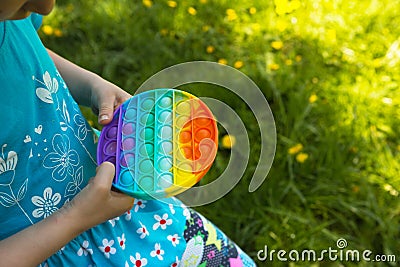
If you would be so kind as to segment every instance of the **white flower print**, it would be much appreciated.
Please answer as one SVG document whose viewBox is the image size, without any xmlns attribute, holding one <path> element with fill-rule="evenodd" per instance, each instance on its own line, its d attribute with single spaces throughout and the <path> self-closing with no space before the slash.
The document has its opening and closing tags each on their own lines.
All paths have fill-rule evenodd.
<svg viewBox="0 0 400 267">
<path fill-rule="evenodd" d="M 67 135 L 56 134 L 53 138 L 52 142 L 53 150 L 55 151 L 50 153 L 44 158 L 43 165 L 45 168 L 54 169 L 52 173 L 53 179 L 60 182 L 65 180 L 68 175 L 73 176 L 74 172 L 74 168 L 79 164 L 79 155 L 74 149 L 70 149 L 70 141 Z"/>
<path fill-rule="evenodd" d="M 107 221 L 112 225 L 113 228 L 115 225 L 117 220 L 118 222 L 120 218 L 118 217 L 116 217 Z"/>
<path fill-rule="evenodd" d="M 145 208 L 146 205 L 144 204 L 148 202 L 146 200 L 136 199 L 134 201 L 134 211 L 137 212 L 139 211 L 139 208 L 143 208 L 141 209 Z"/>
<path fill-rule="evenodd" d="M 84 179 L 83 170 L 83 166 L 80 166 L 77 170 L 72 178 L 72 181 L 68 183 L 68 184 L 65 190 L 64 197 L 74 196 L 80 191 L 81 191 L 80 185 L 83 183 Z"/>
<path fill-rule="evenodd" d="M 168 235 L 167 238 L 170 242 L 171 240 L 172 245 L 175 247 L 177 246 L 175 245 L 179 244 L 179 242 L 180 236 L 179 238 L 178 234 L 173 234 L 175 235 Z"/>
<path fill-rule="evenodd" d="M 125 219 L 126 221 L 130 221 L 132 217 L 132 214 L 130 210 L 128 210 L 125 214 Z"/>
<path fill-rule="evenodd" d="M 6 148 L 7 144 L 2 145 L 2 154 L 0 158 L 0 186 L 7 187 L 9 192 L 0 191 L 0 204 L 6 207 L 11 207 L 17 205 L 27 218 L 32 225 L 33 223 L 29 216 L 22 206 L 18 203 L 24 198 L 28 189 L 28 177 L 20 187 L 17 193 L 14 192 L 12 184 L 13 184 L 15 175 L 15 169 L 18 162 L 18 154 L 14 151 L 9 151 L 6 155 L 4 152 L 4 148 Z"/>
<path fill-rule="evenodd" d="M 125 248 L 125 246 L 126 240 L 124 232 L 121 237 L 117 237 L 118 241 L 119 244 L 123 251 Z"/>
<path fill-rule="evenodd" d="M 189 220 L 191 217 L 190 211 L 183 203 L 181 206 L 183 209 L 183 216 L 185 216 L 186 220 Z"/>
<path fill-rule="evenodd" d="M 139 220 L 139 222 L 141 226 L 142 227 L 138 228 L 136 232 L 139 234 L 140 234 L 140 238 L 143 239 L 147 236 L 149 236 L 149 233 L 145 225 L 143 225 Z"/>
<path fill-rule="evenodd" d="M 135 256 L 136 257 L 130 256 L 130 260 L 132 264 L 133 263 L 135 267 L 139 267 L 146 266 L 148 261 L 147 260 L 146 258 L 141 258 L 141 255 L 138 253 L 136 253 Z"/>
<path fill-rule="evenodd" d="M 43 216 L 45 218 L 52 214 L 54 212 L 58 209 L 57 205 L 58 205 L 61 199 L 61 196 L 58 192 L 53 195 L 52 188 L 48 187 L 44 190 L 43 194 L 43 198 L 39 196 L 33 196 L 31 200 L 34 205 L 39 207 L 32 212 L 32 214 L 35 218 L 39 218 Z"/>
<path fill-rule="evenodd" d="M 78 139 L 83 140 L 85 139 L 87 135 L 90 130 L 87 125 L 86 121 L 83 116 L 78 113 L 74 116 L 74 121 L 78 127 L 76 135 L 77 135 Z"/>
<path fill-rule="evenodd" d="M 168 215 L 166 212 L 161 218 L 159 215 L 155 214 L 154 217 L 157 222 L 153 225 L 153 230 L 157 230 L 160 226 L 162 230 L 165 230 L 167 226 L 172 224 L 172 219 L 168 219 Z"/>
<path fill-rule="evenodd" d="M 65 99 L 63 99 L 62 110 L 62 111 L 61 115 L 64 121 L 61 121 L 60 124 L 61 130 L 66 131 L 67 131 L 68 127 L 68 126 L 70 123 L 70 117 Z"/>
<path fill-rule="evenodd" d="M 36 94 L 40 100 L 41 99 L 44 102 L 49 104 L 53 103 L 53 99 L 52 95 L 53 93 L 57 93 L 58 89 L 58 80 L 55 78 L 51 78 L 51 77 L 48 71 L 46 71 L 43 75 L 43 81 L 46 88 L 44 88 L 38 87 L 36 90 Z"/>
<path fill-rule="evenodd" d="M 156 243 L 155 246 L 154 250 L 152 251 L 151 251 L 150 255 L 153 257 L 157 257 L 159 260 L 163 260 L 163 256 L 165 252 L 161 248 L 161 247 L 160 243 Z"/>
<path fill-rule="evenodd" d="M 2 147 L 2 157 L 0 157 L 0 174 L 1 178 L 0 181 L 0 185 L 4 185 L 5 186 L 10 185 L 13 183 L 15 174 L 15 170 L 18 160 L 18 156 L 16 152 L 14 151 L 9 151 L 6 156 L 4 153 L 4 148 L 8 146 L 5 143 Z"/>
<path fill-rule="evenodd" d="M 81 246 L 77 252 L 77 255 L 80 256 L 87 256 L 88 254 L 92 255 L 93 254 L 93 250 L 89 248 L 89 241 L 85 240 L 84 240 Z"/>
<path fill-rule="evenodd" d="M 172 264 L 171 263 L 171 267 L 175 267 L 179 266 L 180 261 L 178 257 L 176 256 L 175 262 Z"/>
<path fill-rule="evenodd" d="M 110 258 L 110 254 L 115 254 L 116 252 L 116 248 L 113 247 L 114 244 L 114 240 L 109 240 L 105 238 L 102 242 L 103 246 L 100 246 L 99 248 L 104 254 L 107 259 L 109 259 Z"/>
</svg>

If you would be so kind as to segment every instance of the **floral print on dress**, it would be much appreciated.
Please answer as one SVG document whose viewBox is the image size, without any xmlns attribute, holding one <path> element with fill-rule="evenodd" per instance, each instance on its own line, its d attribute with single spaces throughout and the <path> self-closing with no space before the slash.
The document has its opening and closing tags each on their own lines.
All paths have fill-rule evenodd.
<svg viewBox="0 0 400 267">
<path fill-rule="evenodd" d="M 153 257 L 157 257 L 158 259 L 158 260 L 162 261 L 164 259 L 163 256 L 165 253 L 165 252 L 162 248 L 161 250 L 161 245 L 160 243 L 156 243 L 154 246 L 154 250 L 152 251 L 151 251 L 150 255 Z"/>
<path fill-rule="evenodd" d="M 166 230 L 167 226 L 172 224 L 172 219 L 168 218 L 168 214 L 166 213 L 161 217 L 157 214 L 154 215 L 154 219 L 157 221 L 153 226 L 153 230 L 157 230 L 159 227 L 163 230 Z"/>
<path fill-rule="evenodd" d="M 126 240 L 124 232 L 120 238 L 119 236 L 117 237 L 119 245 L 123 251 L 124 249 L 125 251 L 125 246 Z"/>
<path fill-rule="evenodd" d="M 6 191 L 0 191 L 0 204 L 5 207 L 9 208 L 17 204 L 19 208 L 27 218 L 32 225 L 33 223 L 31 219 L 25 210 L 20 203 L 25 197 L 26 193 L 28 189 L 28 178 L 23 182 L 16 194 L 13 188 L 12 189 L 15 177 L 15 171 L 18 161 L 18 154 L 14 151 L 9 151 L 6 155 L 4 151 L 8 144 L 3 144 L 2 148 L 0 160 L 0 184 L 1 188 L 5 187 Z"/>
<path fill-rule="evenodd" d="M 149 232 L 146 227 L 146 226 L 142 224 L 143 223 L 139 221 L 139 222 L 141 226 L 141 227 L 137 229 L 136 233 L 140 235 L 140 239 L 144 239 L 147 236 L 149 236 Z"/>
<path fill-rule="evenodd" d="M 69 176 L 73 176 L 74 172 L 74 167 L 78 166 L 79 162 L 79 156 L 75 149 L 71 149 L 70 145 L 70 141 L 68 136 L 64 134 L 57 134 L 53 137 L 52 144 L 54 151 L 47 154 L 43 162 L 43 166 L 46 168 L 53 169 L 52 174 L 53 179 L 60 182 L 65 180 Z"/>
<path fill-rule="evenodd" d="M 147 201 L 146 200 L 138 199 L 135 198 L 134 203 L 134 211 L 137 212 L 140 210 L 138 209 L 144 209 L 146 206 Z"/>
<path fill-rule="evenodd" d="M 173 235 L 169 235 L 168 234 L 167 239 L 172 242 L 171 243 L 175 248 L 179 243 L 179 239 L 181 238 L 177 235 L 179 234 L 175 234 Z"/>
<path fill-rule="evenodd" d="M 141 253 L 136 253 L 134 258 L 134 256 L 130 256 L 130 262 L 136 267 L 143 267 L 147 265 L 148 261 L 146 258 L 141 258 L 143 257 L 139 254 Z M 127 266 L 129 266 L 128 264 Z"/>
<path fill-rule="evenodd" d="M 43 75 L 43 82 L 41 82 L 45 87 L 46 88 L 40 87 L 39 86 L 36 90 L 36 94 L 40 100 L 41 100 L 46 103 L 50 103 L 48 104 L 54 103 L 52 94 L 53 94 L 57 93 L 58 89 L 58 80 L 55 78 L 51 78 L 51 77 L 48 71 L 46 71 Z"/>
<path fill-rule="evenodd" d="M 105 257 L 108 259 L 111 257 L 109 256 L 116 253 L 116 248 L 113 247 L 114 243 L 114 240 L 109 240 L 105 238 L 102 242 L 103 246 L 100 246 L 99 249 L 103 252 Z"/>
<path fill-rule="evenodd" d="M 93 250 L 89 248 L 90 244 L 88 240 L 84 240 L 81 246 L 77 252 L 77 255 L 80 256 L 88 256 L 89 254 L 91 255 L 93 254 Z"/>
<path fill-rule="evenodd" d="M 52 187 L 48 187 L 44 190 L 43 194 L 43 198 L 39 196 L 36 196 L 32 197 L 32 203 L 39 208 L 33 210 L 32 214 L 35 218 L 39 218 L 41 217 L 45 218 L 52 214 L 54 212 L 58 210 L 57 204 L 58 205 L 59 204 L 61 199 L 61 195 L 58 193 L 53 194 Z"/>
</svg>

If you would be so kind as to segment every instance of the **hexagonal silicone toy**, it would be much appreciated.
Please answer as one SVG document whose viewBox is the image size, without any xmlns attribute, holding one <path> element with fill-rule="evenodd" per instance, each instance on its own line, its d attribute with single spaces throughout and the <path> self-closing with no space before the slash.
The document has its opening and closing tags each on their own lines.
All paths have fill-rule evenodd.
<svg viewBox="0 0 400 267">
<path fill-rule="evenodd" d="M 115 112 L 112 122 L 103 128 L 98 143 L 97 160 L 99 164 L 108 160 L 116 165 L 116 174 L 113 182 L 113 186 L 123 192 L 134 197 L 144 199 L 156 199 L 174 196 L 188 189 L 198 182 L 210 168 L 215 158 L 217 150 L 217 125 L 213 115 L 205 103 L 198 98 L 186 92 L 175 89 L 154 89 L 134 96 L 119 107 Z"/>
</svg>

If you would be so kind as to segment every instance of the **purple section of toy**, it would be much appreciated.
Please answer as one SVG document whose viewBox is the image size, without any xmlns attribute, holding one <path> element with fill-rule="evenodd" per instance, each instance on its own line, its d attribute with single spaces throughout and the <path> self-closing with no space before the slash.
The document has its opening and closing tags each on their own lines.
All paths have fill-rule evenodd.
<svg viewBox="0 0 400 267">
<path fill-rule="evenodd" d="M 98 163 L 100 164 L 106 161 L 110 162 L 116 165 L 117 160 L 116 159 L 116 155 L 118 148 L 117 138 L 118 132 L 118 124 L 120 109 L 118 109 L 114 114 L 113 120 L 104 128 L 106 130 L 101 132 L 98 143 L 99 145 L 97 152 Z"/>
</svg>

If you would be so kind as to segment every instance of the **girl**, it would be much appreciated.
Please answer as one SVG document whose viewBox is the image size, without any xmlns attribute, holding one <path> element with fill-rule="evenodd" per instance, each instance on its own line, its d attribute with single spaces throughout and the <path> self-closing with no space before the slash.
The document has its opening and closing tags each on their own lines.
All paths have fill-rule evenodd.
<svg viewBox="0 0 400 267">
<path fill-rule="evenodd" d="M 96 148 L 92 131 L 80 112 L 78 104 L 89 106 L 98 111 L 99 121 L 103 126 L 111 121 L 114 109 L 132 96 L 95 74 L 79 67 L 45 48 L 41 42 L 36 32 L 41 22 L 41 16 L 50 13 L 56 0 L 1 0 L 0 5 L 0 68 L 1 104 L 0 122 L 3 126 L 0 135 L 0 250 L 1 266 L 199 266 L 254 266 L 253 261 L 233 243 L 217 228 L 199 214 L 183 205 L 179 200 L 172 198 L 161 201 L 147 201 L 133 198 L 110 189 L 115 169 L 111 163 L 104 163 L 97 167 L 95 158 Z"/>
</svg>

